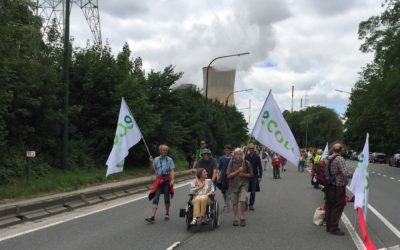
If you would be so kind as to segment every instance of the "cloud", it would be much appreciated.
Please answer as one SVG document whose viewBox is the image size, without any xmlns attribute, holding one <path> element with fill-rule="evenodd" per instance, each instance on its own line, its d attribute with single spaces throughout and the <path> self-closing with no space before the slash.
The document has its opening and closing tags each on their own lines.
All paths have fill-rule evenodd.
<svg viewBox="0 0 400 250">
<path fill-rule="evenodd" d="M 334 89 L 350 90 L 358 78 L 359 69 L 372 59 L 372 55 L 362 54 L 358 49 L 361 43 L 357 38 L 358 23 L 381 12 L 380 4 L 374 0 L 338 0 L 332 1 L 310 0 L 223 0 L 219 1 L 211 0 L 162 0 L 135 1 L 115 0 L 100 2 L 100 13 L 103 38 L 107 38 L 114 54 L 120 51 L 124 43 L 128 41 L 134 57 L 142 57 L 146 71 L 150 69 L 161 70 L 169 64 L 176 65 L 176 71 L 185 72 L 179 83 L 193 83 L 202 88 L 202 67 L 206 66 L 214 57 L 241 52 L 250 52 L 249 56 L 227 58 L 215 61 L 212 66 L 219 68 L 233 68 L 237 69 L 235 89 L 254 88 L 252 92 L 237 94 L 235 98 L 237 107 L 248 106 L 249 98 L 252 99 L 251 121 L 255 120 L 269 90 L 271 89 L 282 110 L 291 108 L 291 86 L 295 85 L 294 109 L 300 109 L 300 99 L 308 96 L 310 104 L 327 106 L 333 108 L 338 112 L 343 112 L 348 102 L 348 96 L 334 91 Z M 75 39 L 74 46 L 86 46 L 86 40 L 92 37 L 80 10 L 73 9 L 71 32 Z"/>
</svg>

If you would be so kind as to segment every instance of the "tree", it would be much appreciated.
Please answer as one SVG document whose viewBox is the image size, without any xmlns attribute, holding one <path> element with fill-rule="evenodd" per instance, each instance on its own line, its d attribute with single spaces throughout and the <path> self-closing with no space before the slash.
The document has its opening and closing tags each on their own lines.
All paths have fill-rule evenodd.
<svg viewBox="0 0 400 250">
<path fill-rule="evenodd" d="M 400 78 L 400 1 L 396 0 L 386 0 L 383 4 L 385 8 L 384 12 L 379 16 L 374 16 L 365 21 L 361 22 L 359 26 L 359 39 L 365 40 L 359 49 L 364 53 L 374 53 L 374 57 L 373 61 L 366 65 L 360 74 L 360 79 L 355 85 L 350 98 L 350 103 L 346 112 L 347 120 L 345 124 L 346 130 L 345 136 L 346 142 L 356 148 L 361 148 L 365 139 L 366 132 L 370 132 L 370 143 L 371 151 L 382 151 L 388 153 L 393 153 L 400 150 L 400 114 L 399 116 L 400 104 L 398 98 L 400 94 L 400 88 L 399 84 Z"/>
<path fill-rule="evenodd" d="M 333 142 L 342 139 L 343 129 L 343 125 L 338 115 L 334 110 L 321 106 L 313 106 L 301 111 L 295 111 L 291 113 L 289 111 L 285 110 L 283 114 L 297 142 L 300 147 L 305 147 L 307 142 L 307 146 L 322 147 L 328 142 Z"/>
</svg>

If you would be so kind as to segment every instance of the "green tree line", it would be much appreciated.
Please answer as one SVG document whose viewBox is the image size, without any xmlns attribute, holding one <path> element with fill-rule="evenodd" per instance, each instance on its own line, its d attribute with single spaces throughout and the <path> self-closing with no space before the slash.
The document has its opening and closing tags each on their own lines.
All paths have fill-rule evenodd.
<svg viewBox="0 0 400 250">
<path fill-rule="evenodd" d="M 320 148 L 324 148 L 327 142 L 331 143 L 342 139 L 343 133 L 343 124 L 336 112 L 332 109 L 321 106 L 312 106 L 303 110 L 291 112 L 285 110 L 283 114 L 300 148 L 311 147 Z"/>
<path fill-rule="evenodd" d="M 360 23 L 358 34 L 363 43 L 359 49 L 364 53 L 373 53 L 375 58 L 363 68 L 359 79 L 352 90 L 350 99 L 350 103 L 345 114 L 346 118 L 345 127 L 346 131 L 344 137 L 347 143 L 355 149 L 362 149 L 367 131 L 370 135 L 370 152 L 376 151 L 390 154 L 400 151 L 400 103 L 399 99 L 400 95 L 400 0 L 385 0 L 383 4 L 384 10 L 379 16 L 372 16 L 367 20 Z"/>
<path fill-rule="evenodd" d="M 198 89 L 192 88 L 177 89 L 173 87 L 184 73 L 176 72 L 171 64 L 160 71 L 152 70 L 148 74 L 144 71 L 141 58 L 133 56 L 129 47 L 126 43 L 118 54 L 114 55 L 108 45 L 102 47 L 91 45 L 84 48 L 72 48 L 72 54 L 70 76 L 70 111 L 69 151 L 68 164 L 69 168 L 105 168 L 105 162 L 112 147 L 121 100 L 121 96 L 124 96 L 153 154 L 157 154 L 159 143 L 168 143 L 172 156 L 179 160 L 197 147 L 199 140 L 205 139 L 217 154 L 225 144 L 239 145 L 248 141 L 247 126 L 244 116 L 233 107 L 226 107 L 221 103 L 204 98 Z M 37 150 L 37 157 L 32 165 L 33 175 L 45 175 L 53 168 L 59 168 L 61 155 L 63 114 L 63 100 L 62 65 L 63 57 L 62 36 L 58 32 L 55 25 L 44 35 L 41 30 L 42 24 L 41 19 L 33 15 L 32 1 L 24 0 L 0 0 L 0 184 L 8 183 L 23 175 L 26 164 L 25 150 Z M 126 162 L 127 167 L 132 167 L 136 164 L 146 164 L 148 157 L 143 143 L 139 143 L 132 150 Z"/>
</svg>

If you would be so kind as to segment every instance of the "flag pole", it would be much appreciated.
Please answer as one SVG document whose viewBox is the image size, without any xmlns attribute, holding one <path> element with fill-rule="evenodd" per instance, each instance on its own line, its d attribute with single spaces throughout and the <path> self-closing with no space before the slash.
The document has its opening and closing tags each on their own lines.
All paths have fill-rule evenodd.
<svg viewBox="0 0 400 250">
<path fill-rule="evenodd" d="M 265 100 L 265 101 L 261 109 L 258 117 L 256 122 L 253 127 L 251 134 L 251 139 L 253 136 L 254 129 L 257 123 L 259 122 L 260 116 L 267 101 L 271 93 L 271 90 L 270 90 L 266 99 Z"/>
<path fill-rule="evenodd" d="M 250 136 L 249 140 L 247 144 L 248 145 L 253 137 L 253 135 L 254 129 L 256 125 L 259 121 L 261 113 L 262 112 L 265 105 L 270 95 L 272 90 L 270 88 L 270 90 L 261 109 L 258 117 L 255 124 L 254 125 L 252 130 Z"/>
<path fill-rule="evenodd" d="M 152 156 L 149 149 L 147 144 L 142 133 L 140 129 L 139 130 L 140 134 L 145 146 L 149 156 L 152 157 Z M 128 109 L 129 112 L 132 117 L 134 118 L 134 117 L 129 107 L 129 105 L 127 105 Z M 126 102 L 123 96 L 122 98 L 125 102 L 126 104 Z M 136 121 L 135 119 L 135 123 L 137 123 Z"/>
</svg>

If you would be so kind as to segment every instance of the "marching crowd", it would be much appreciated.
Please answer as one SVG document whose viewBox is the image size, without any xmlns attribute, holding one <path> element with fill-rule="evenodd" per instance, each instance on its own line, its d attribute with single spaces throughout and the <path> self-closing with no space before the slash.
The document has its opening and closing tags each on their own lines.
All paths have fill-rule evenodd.
<svg viewBox="0 0 400 250">
<path fill-rule="evenodd" d="M 235 148 L 232 153 L 231 145 L 224 145 L 224 154 L 215 161 L 205 141 L 200 141 L 200 147 L 195 153 L 195 157 L 188 157 L 188 163 L 195 177 L 190 186 L 190 194 L 194 197 L 191 201 L 193 208 L 193 219 L 190 224 L 194 226 L 199 223 L 206 224 L 205 211 L 210 197 L 214 196 L 217 188 L 221 191 L 224 201 L 224 211 L 229 212 L 232 204 L 233 216 L 232 226 L 246 226 L 245 212 L 254 210 L 256 192 L 260 191 L 260 184 L 270 158 L 273 169 L 273 179 L 280 179 L 281 171 L 285 171 L 286 159 L 263 147 L 257 149 L 252 142 L 244 148 Z M 346 202 L 346 186 L 352 174 L 347 171 L 344 158 L 340 154 L 343 146 L 339 143 L 335 143 L 328 156 L 323 160 L 323 152 L 320 148 L 312 153 L 302 150 L 297 170 L 302 173 L 308 165 L 311 170 L 311 183 L 316 189 L 322 186 L 325 194 L 325 213 L 326 231 L 335 235 L 345 235 L 339 228 L 338 224 Z M 159 145 L 159 151 L 160 155 L 154 159 L 150 157 L 150 168 L 157 174 L 149 198 L 152 202 L 151 216 L 144 219 L 150 223 L 154 223 L 159 201 L 160 195 L 164 194 L 165 212 L 165 220 L 169 219 L 170 198 L 174 193 L 173 185 L 175 176 L 174 171 L 175 167 L 173 159 L 168 156 L 168 145 Z"/>
</svg>

